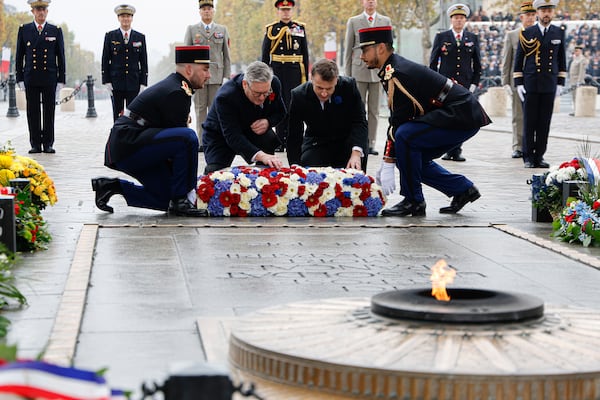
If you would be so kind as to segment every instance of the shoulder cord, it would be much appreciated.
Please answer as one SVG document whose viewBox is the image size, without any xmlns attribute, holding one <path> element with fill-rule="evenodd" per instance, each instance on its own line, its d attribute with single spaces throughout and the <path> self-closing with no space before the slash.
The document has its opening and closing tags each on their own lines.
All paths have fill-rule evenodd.
<svg viewBox="0 0 600 400">
<path fill-rule="evenodd" d="M 277 35 L 275 36 L 272 35 L 272 30 L 273 24 L 267 28 L 267 38 L 271 41 L 271 45 L 270 54 L 274 53 L 280 40 L 284 35 L 288 35 L 286 37 L 287 47 L 290 48 L 292 44 L 291 41 L 291 35 L 289 32 L 289 27 L 287 26 L 283 27 Z"/>
</svg>

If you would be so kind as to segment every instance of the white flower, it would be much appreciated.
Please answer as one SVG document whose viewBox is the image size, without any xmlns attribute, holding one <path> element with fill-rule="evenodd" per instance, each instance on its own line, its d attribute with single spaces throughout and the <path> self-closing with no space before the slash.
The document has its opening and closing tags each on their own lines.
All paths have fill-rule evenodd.
<svg viewBox="0 0 600 400">
<path fill-rule="evenodd" d="M 256 188 L 259 190 L 263 190 L 262 189 L 265 185 L 269 184 L 269 180 L 266 178 L 262 176 L 259 176 L 255 181 Z"/>
</svg>

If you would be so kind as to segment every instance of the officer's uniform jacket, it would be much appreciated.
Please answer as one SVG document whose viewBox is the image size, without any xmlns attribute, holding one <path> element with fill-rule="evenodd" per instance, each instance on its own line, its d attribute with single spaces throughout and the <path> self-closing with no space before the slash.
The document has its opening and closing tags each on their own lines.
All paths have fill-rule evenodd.
<svg viewBox="0 0 600 400">
<path fill-rule="evenodd" d="M 392 26 L 391 18 L 376 13 L 372 25 L 370 25 L 364 12 L 361 14 L 349 18 L 347 22 L 344 46 L 345 50 L 344 61 L 345 75 L 353 77 L 360 82 L 379 82 L 376 69 L 368 69 L 365 64 L 360 58 L 362 51 L 359 49 L 353 49 L 360 43 L 358 30 L 365 28 L 379 26 Z"/>
<path fill-rule="evenodd" d="M 410 121 L 421 122 L 440 128 L 448 129 L 448 135 L 454 128 L 463 130 L 479 128 L 491 122 L 489 118 L 475 97 L 467 89 L 460 85 L 452 83 L 450 79 L 422 65 L 408 60 L 396 54 L 392 54 L 378 73 L 384 89 L 388 95 L 388 105 L 390 109 L 390 129 L 384 155 L 391 157 L 396 157 L 393 145 L 393 135 L 400 125 Z"/>
<path fill-rule="evenodd" d="M 148 76 L 148 68 L 147 49 L 145 35 L 134 30 L 130 30 L 130 36 L 127 44 L 125 44 L 121 28 L 107 32 L 105 36 L 102 57 L 102 84 L 111 83 L 115 91 L 139 91 L 140 85 L 147 86 Z"/>
<path fill-rule="evenodd" d="M 280 79 L 285 80 L 290 79 L 295 76 L 299 78 L 297 83 L 292 85 L 290 89 L 308 80 L 309 62 L 308 48 L 305 27 L 303 23 L 295 21 L 291 21 L 286 24 L 281 21 L 277 21 L 267 25 L 262 47 L 262 61 L 271 66 L 274 72 Z M 286 74 L 286 71 L 297 72 L 293 75 Z"/>
<path fill-rule="evenodd" d="M 328 102 L 322 107 L 319 99 L 315 93 L 312 82 L 308 82 L 292 90 L 289 112 L 289 131 L 287 141 L 287 156 L 290 164 L 300 164 L 302 149 L 332 143 L 339 143 L 341 149 L 343 143 L 350 141 L 350 148 L 357 146 L 366 152 L 368 136 L 368 132 L 364 106 L 354 78 L 340 76 L 333 94 Z M 306 123 L 306 130 L 303 128 Z"/>
<path fill-rule="evenodd" d="M 515 87 L 523 84 L 527 93 L 555 93 L 557 85 L 565 86 L 566 74 L 565 31 L 555 25 L 550 25 L 546 34 L 542 34 L 537 23 L 521 32 L 520 43 L 515 57 L 514 72 Z"/>
<path fill-rule="evenodd" d="M 272 92 L 265 100 L 262 107 L 252 103 L 245 94 L 242 84 L 244 74 L 239 74 L 225 83 L 219 90 L 203 124 L 202 144 L 204 148 L 204 153 L 207 164 L 226 164 L 237 154 L 241 155 L 248 163 L 252 162 L 252 157 L 261 149 L 255 143 L 256 137 L 266 140 L 272 139 L 278 142 L 277 136 L 272 129 L 282 121 L 286 113 L 286 109 L 282 99 L 282 87 L 278 78 L 274 75 L 271 85 Z M 258 119 L 267 119 L 269 123 L 269 130 L 262 135 L 256 135 L 249 126 Z"/>
<path fill-rule="evenodd" d="M 481 64 L 479 39 L 474 33 L 463 30 L 461 39 L 458 44 L 453 32 L 451 29 L 436 34 L 433 45 L 430 58 L 430 68 L 449 78 L 454 80 L 464 87 L 469 88 L 471 84 L 478 85 L 481 77 Z"/>
<path fill-rule="evenodd" d="M 229 78 L 231 74 L 231 65 L 229 49 L 230 40 L 227 28 L 223 25 L 217 24 L 213 22 L 208 32 L 206 30 L 203 23 L 199 23 L 194 25 L 189 25 L 186 30 L 184 41 L 185 45 L 206 45 L 210 46 L 210 59 L 211 63 L 209 68 L 211 77 L 208 84 L 222 84 L 224 78 Z"/>
<path fill-rule="evenodd" d="M 65 59 L 63 33 L 61 28 L 51 24 L 46 23 L 40 34 L 34 21 L 33 23 L 24 24 L 19 27 L 17 39 L 15 64 L 16 76 L 16 82 L 24 81 L 25 85 L 38 86 L 56 86 L 57 83 L 65 83 Z"/>
<path fill-rule="evenodd" d="M 188 120 L 193 92 L 191 88 L 191 83 L 184 77 L 177 73 L 172 73 L 163 80 L 154 85 L 137 95 L 128 108 L 131 115 L 119 117 L 111 130 L 106 147 L 105 156 L 105 165 L 114 168 L 114 164 L 126 158 L 151 141 L 162 129 L 188 126 Z"/>
<path fill-rule="evenodd" d="M 584 84 L 585 82 L 586 71 L 589 63 L 588 59 L 585 56 L 581 55 L 580 56 L 573 58 L 569 67 L 569 86 L 578 86 Z"/>
<path fill-rule="evenodd" d="M 520 34 L 523 29 L 524 28 L 520 27 L 519 28 L 509 31 L 506 33 L 503 46 L 502 60 L 503 60 L 501 75 L 501 81 L 503 85 L 507 85 L 514 86 L 514 82 L 513 73 L 515 56 L 517 49 L 519 45 L 519 38 Z"/>
</svg>

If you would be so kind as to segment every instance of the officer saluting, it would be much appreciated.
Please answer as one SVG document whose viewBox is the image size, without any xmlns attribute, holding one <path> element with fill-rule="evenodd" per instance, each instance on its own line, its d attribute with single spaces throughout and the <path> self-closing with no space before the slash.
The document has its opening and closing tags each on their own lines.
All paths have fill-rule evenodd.
<svg viewBox="0 0 600 400">
<path fill-rule="evenodd" d="M 308 80 L 309 57 L 305 27 L 303 23 L 292 20 L 292 10 L 295 5 L 294 0 L 279 0 L 274 3 L 280 20 L 267 25 L 262 47 L 262 61 L 273 69 L 273 73 L 281 82 L 283 99 L 287 109 L 289 106 L 292 89 Z M 288 123 L 286 118 L 277 128 L 277 134 L 284 146 L 287 138 Z"/>
<path fill-rule="evenodd" d="M 19 27 L 16 47 L 16 57 L 15 61 L 16 77 L 19 86 L 25 89 L 27 104 L 27 116 L 31 148 L 28 153 L 55 153 L 53 146 L 54 140 L 55 95 L 57 83 L 65 84 L 65 63 L 64 44 L 62 30 L 56 26 L 46 22 L 50 0 L 28 0 L 34 16 L 34 21 L 28 24 L 24 24 Z M 42 102 L 43 120 L 40 106 L 40 97 Z"/>
<path fill-rule="evenodd" d="M 113 102 L 113 119 L 116 120 L 125 107 L 125 102 L 129 105 L 142 89 L 147 86 L 148 74 L 148 63 L 145 36 L 141 33 L 131 29 L 132 18 L 136 11 L 135 7 L 125 4 L 116 6 L 114 10 L 117 15 L 120 25 L 118 29 L 107 32 L 105 36 L 102 57 L 102 82 L 110 92 Z"/>
<path fill-rule="evenodd" d="M 514 74 L 514 80 L 519 96 L 523 102 L 524 125 L 523 158 L 525 168 L 548 168 L 549 164 L 543 160 L 543 156 L 546 150 L 555 97 L 560 95 L 561 90 L 564 86 L 567 72 L 566 66 L 565 37 L 564 30 L 551 24 L 552 19 L 555 13 L 555 8 L 559 0 L 535 0 L 532 5 L 536 10 L 538 22 L 534 25 L 522 31 L 520 37 L 520 44 L 515 55 Z"/>
</svg>

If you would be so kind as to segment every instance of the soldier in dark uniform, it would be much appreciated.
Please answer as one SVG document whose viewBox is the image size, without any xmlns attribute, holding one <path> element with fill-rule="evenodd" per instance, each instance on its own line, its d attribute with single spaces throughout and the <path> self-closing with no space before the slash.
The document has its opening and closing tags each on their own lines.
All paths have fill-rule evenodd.
<svg viewBox="0 0 600 400">
<path fill-rule="evenodd" d="M 282 86 L 279 80 L 273 73 L 269 66 L 259 61 L 255 61 L 249 65 L 245 73 L 239 74 L 224 84 L 218 92 L 216 97 L 203 124 L 202 144 L 206 161 L 205 174 L 218 170 L 229 167 L 233 161 L 236 155 L 241 155 L 248 163 L 255 162 L 271 167 L 280 168 L 284 165 L 274 153 L 280 142 L 272 128 L 281 123 L 286 113 L 286 109 L 282 97 Z"/>
<path fill-rule="evenodd" d="M 561 90 L 564 86 L 567 74 L 564 30 L 551 24 L 558 0 L 534 0 L 533 6 L 536 10 L 538 22 L 521 32 L 520 43 L 515 56 L 514 73 L 514 80 L 519 96 L 523 102 L 524 126 L 523 151 L 523 159 L 525 168 L 548 168 L 549 164 L 543 159 L 546 150 L 555 97 L 560 96 Z"/>
<path fill-rule="evenodd" d="M 480 193 L 471 181 L 462 175 L 451 173 L 433 160 L 476 134 L 481 127 L 490 123 L 489 118 L 473 94 L 448 78 L 424 66 L 408 60 L 394 53 L 392 45 L 392 27 L 361 28 L 359 34 L 363 60 L 369 68 L 378 68 L 383 87 L 387 93 L 390 110 L 390 135 L 387 141 L 382 165 L 377 173 L 377 178 L 387 195 L 395 189 L 394 163 L 400 172 L 401 193 L 405 198 L 399 203 L 381 212 L 383 216 L 425 215 L 426 206 L 422 189 L 423 183 L 453 198 L 450 205 L 440 209 L 440 213 L 456 213 L 469 202 L 473 202 L 480 197 Z"/>
<path fill-rule="evenodd" d="M 113 208 L 108 205 L 109 199 L 116 194 L 123 195 L 129 206 L 161 210 L 168 210 L 170 214 L 194 217 L 205 216 L 207 211 L 198 209 L 195 205 L 199 143 L 195 131 L 188 127 L 190 109 L 193 90 L 202 87 L 210 77 L 209 66 L 209 46 L 181 46 L 175 48 L 176 72 L 139 94 L 117 120 L 110 133 L 105 151 L 105 165 L 134 177 L 141 185 L 123 179 L 99 178 L 92 179 L 92 187 L 95 192 L 95 202 L 97 207 L 104 211 L 113 212 Z"/>
<path fill-rule="evenodd" d="M 481 75 L 481 65 L 480 48 L 478 36 L 465 30 L 464 26 L 471 11 L 465 4 L 455 4 L 448 8 L 447 13 L 451 21 L 452 29 L 438 33 L 435 37 L 430 58 L 430 68 L 453 80 L 473 93 L 479 83 Z M 441 159 L 456 161 L 465 161 L 460 145 L 450 151 Z"/>
<path fill-rule="evenodd" d="M 125 101 L 128 106 L 138 94 L 142 90 L 147 86 L 148 74 L 148 63 L 145 36 L 141 33 L 131 29 L 131 22 L 136 10 L 133 6 L 124 4 L 118 6 L 114 9 L 120 23 L 120 28 L 107 32 L 105 36 L 102 57 L 102 82 L 107 88 L 111 94 L 113 106 L 113 117 L 115 121 L 125 107 Z"/>
<path fill-rule="evenodd" d="M 293 89 L 289 112 L 289 133 L 287 145 L 287 156 L 290 165 L 295 164 L 306 166 L 329 166 L 339 168 L 350 168 L 366 170 L 368 143 L 368 128 L 364 105 L 354 77 L 340 77 L 336 63 L 325 58 L 313 63 L 311 74 L 312 80 Z"/>
<path fill-rule="evenodd" d="M 27 104 L 27 116 L 31 148 L 28 153 L 56 153 L 53 147 L 54 141 L 55 100 L 57 84 L 63 86 L 65 82 L 65 59 L 63 35 L 62 30 L 56 26 L 46 22 L 50 0 L 43 1 L 29 0 L 35 20 L 28 24 L 24 24 L 19 27 L 16 48 L 15 69 L 18 86 L 25 89 Z M 40 97 L 42 105 L 42 111 L 40 107 Z"/>
<path fill-rule="evenodd" d="M 308 80 L 309 57 L 305 26 L 302 22 L 292 21 L 292 11 L 295 4 L 294 0 L 279 0 L 274 3 L 280 20 L 267 25 L 262 47 L 262 61 L 271 67 L 275 75 L 281 80 L 283 97 L 286 107 L 289 107 L 292 89 Z M 282 145 L 278 150 L 283 151 L 287 139 L 288 131 L 287 117 L 276 129 Z"/>
</svg>

